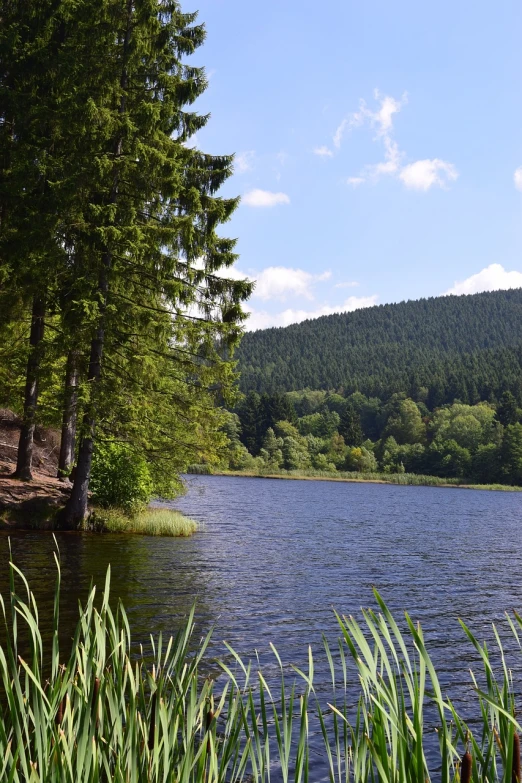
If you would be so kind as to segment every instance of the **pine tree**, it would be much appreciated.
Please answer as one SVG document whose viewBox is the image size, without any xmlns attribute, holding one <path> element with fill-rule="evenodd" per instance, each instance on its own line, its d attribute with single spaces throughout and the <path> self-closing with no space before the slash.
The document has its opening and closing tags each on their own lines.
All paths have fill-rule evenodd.
<svg viewBox="0 0 522 783">
<path fill-rule="evenodd" d="M 201 391 L 201 381 L 210 374 L 224 387 L 231 386 L 230 364 L 223 360 L 240 335 L 241 301 L 249 294 L 250 284 L 229 280 L 215 273 L 234 262 L 233 241 L 219 238 L 215 229 L 229 218 L 238 201 L 213 195 L 231 172 L 232 157 L 210 157 L 184 144 L 208 119 L 183 110 L 206 88 L 203 70 L 182 65 L 182 59 L 203 42 L 204 28 L 194 24 L 195 15 L 182 14 L 177 3 L 150 2 L 145 5 L 105 0 L 106 25 L 95 41 L 104 64 L 97 76 L 94 90 L 85 102 L 98 129 L 87 141 L 86 179 L 83 229 L 69 240 L 90 257 L 87 278 L 91 281 L 92 293 L 88 309 L 94 313 L 87 378 L 89 398 L 85 406 L 75 479 L 62 522 L 67 528 L 78 524 L 87 513 L 87 496 L 98 413 L 104 407 L 104 357 L 107 346 L 119 341 L 119 353 L 127 351 L 151 324 L 166 315 L 175 324 L 168 344 L 161 344 L 170 361 L 192 376 L 191 384 Z M 91 30 L 78 25 L 78 35 L 88 35 L 76 49 L 79 62 L 86 47 L 92 60 Z M 83 69 L 72 78 L 85 78 Z M 194 358 L 189 369 L 185 356 Z"/>
</svg>

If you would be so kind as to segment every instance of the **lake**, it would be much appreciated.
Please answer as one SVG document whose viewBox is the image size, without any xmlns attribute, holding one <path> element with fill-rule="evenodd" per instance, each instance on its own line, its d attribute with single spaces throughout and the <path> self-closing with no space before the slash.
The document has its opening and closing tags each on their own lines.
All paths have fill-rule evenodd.
<svg viewBox="0 0 522 783">
<path fill-rule="evenodd" d="M 62 618 L 69 630 L 77 616 L 77 599 L 85 599 L 91 579 L 102 588 L 106 566 L 111 563 L 113 594 L 124 599 L 135 640 L 146 640 L 150 631 L 174 632 L 196 599 L 198 629 L 215 626 L 213 653 L 222 654 L 224 638 L 245 656 L 259 651 L 262 661 L 270 661 L 269 642 L 275 643 L 284 662 L 305 665 L 309 643 L 320 655 L 322 634 L 335 641 L 337 633 L 333 607 L 341 613 L 359 614 L 361 606 L 376 606 L 371 587 L 376 586 L 398 618 L 404 608 L 423 625 L 428 646 L 445 685 L 464 707 L 470 690 L 468 667 L 476 659 L 457 622 L 460 616 L 480 638 L 491 638 L 490 624 L 497 621 L 504 628 L 503 611 L 522 608 L 522 494 L 442 488 L 205 476 L 188 476 L 186 495 L 170 504 L 201 522 L 201 530 L 192 539 L 59 534 L 64 587 Z M 55 570 L 52 558 L 53 540 L 49 534 L 22 532 L 10 536 L 15 560 L 29 578 L 44 616 L 50 614 Z M 5 595 L 7 584 L 8 538 L 0 536 L 2 563 L 0 586 Z M 319 684 L 325 672 L 318 666 Z"/>
</svg>

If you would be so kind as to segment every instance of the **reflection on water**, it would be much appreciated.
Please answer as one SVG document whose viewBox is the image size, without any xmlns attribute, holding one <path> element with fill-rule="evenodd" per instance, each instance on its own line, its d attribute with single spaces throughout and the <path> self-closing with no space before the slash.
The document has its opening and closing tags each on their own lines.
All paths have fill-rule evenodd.
<svg viewBox="0 0 522 783">
<path fill-rule="evenodd" d="M 275 642 L 284 660 L 304 665 L 308 643 L 319 651 L 323 632 L 333 641 L 337 636 L 332 607 L 343 613 L 357 613 L 362 605 L 375 605 L 371 590 L 374 584 L 398 616 L 405 609 L 423 624 L 428 647 L 438 666 L 442 681 L 465 701 L 469 686 L 468 668 L 474 657 L 457 622 L 459 616 L 482 638 L 491 638 L 489 627 L 492 621 L 503 623 L 504 610 L 522 610 L 522 494 L 419 487 L 199 476 L 188 478 L 188 494 L 172 504 L 203 523 L 200 531 L 191 539 L 161 539 L 115 535 L 58 535 L 64 587 L 61 610 L 63 634 L 69 638 L 78 614 L 78 599 L 85 601 L 91 581 L 102 588 L 107 565 L 112 565 L 112 596 L 123 599 L 136 641 L 146 641 L 151 631 L 175 632 L 196 598 L 199 628 L 216 625 L 214 649 L 223 652 L 219 641 L 225 639 L 242 652 L 250 655 L 257 649 L 268 660 L 269 641 Z M 10 536 L 15 562 L 28 575 L 43 617 L 50 621 L 55 570 L 52 555 L 54 543 L 51 535 L 26 532 Z M 5 595 L 8 589 L 8 538 L 0 535 L 0 591 Z"/>
</svg>

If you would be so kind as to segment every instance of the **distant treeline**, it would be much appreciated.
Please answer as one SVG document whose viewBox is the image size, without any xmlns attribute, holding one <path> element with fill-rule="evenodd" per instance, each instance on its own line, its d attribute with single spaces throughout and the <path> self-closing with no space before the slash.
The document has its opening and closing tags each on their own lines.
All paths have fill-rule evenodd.
<svg viewBox="0 0 522 783">
<path fill-rule="evenodd" d="M 398 392 L 422 402 L 431 410 L 458 399 L 463 403 L 473 405 L 481 401 L 497 402 L 507 390 L 520 402 L 522 397 L 522 289 L 463 296 L 449 296 L 373 307 L 349 313 L 331 315 L 283 328 L 274 328 L 246 334 L 237 353 L 243 392 L 275 393 L 306 389 L 335 390 L 346 396 L 356 392 L 385 401 Z"/>
<path fill-rule="evenodd" d="M 522 411 L 514 395 L 507 390 L 496 404 L 485 402 L 469 405 L 458 400 L 430 411 L 423 400 L 414 400 L 400 392 L 383 401 L 357 392 L 344 397 L 334 392 L 305 390 L 283 394 L 249 393 L 230 416 L 224 428 L 228 441 L 222 464 L 225 469 L 266 472 L 289 471 L 351 471 L 361 473 L 409 473 L 468 480 L 484 484 L 500 483 L 522 485 Z"/>
</svg>

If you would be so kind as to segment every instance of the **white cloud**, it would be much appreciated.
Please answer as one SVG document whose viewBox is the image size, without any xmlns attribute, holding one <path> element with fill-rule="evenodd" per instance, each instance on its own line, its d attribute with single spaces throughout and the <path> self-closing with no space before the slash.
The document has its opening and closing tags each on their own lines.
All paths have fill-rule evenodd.
<svg viewBox="0 0 522 783">
<path fill-rule="evenodd" d="M 400 167 L 400 162 L 403 156 L 398 147 L 397 143 L 388 136 L 384 136 L 385 157 L 385 161 L 375 164 L 370 164 L 364 169 L 371 178 L 378 179 L 380 175 L 396 174 Z"/>
<path fill-rule="evenodd" d="M 378 136 L 385 136 L 389 134 L 393 127 L 393 115 L 399 112 L 407 102 L 407 95 L 405 92 L 400 100 L 398 100 L 390 96 L 383 96 L 380 106 L 375 113 L 365 108 L 363 113 L 370 119 L 371 125 L 378 125 Z M 379 91 L 375 89 L 374 94 L 375 99 L 379 100 L 381 96 Z"/>
<path fill-rule="evenodd" d="M 281 204 L 290 204 L 290 199 L 287 194 L 280 192 L 272 192 L 259 189 L 255 189 L 245 194 L 242 200 L 247 206 L 264 208 L 271 207 Z"/>
<path fill-rule="evenodd" d="M 373 95 L 378 104 L 374 109 L 370 108 L 364 100 L 360 101 L 359 110 L 353 113 L 343 120 L 336 130 L 333 139 L 334 146 L 339 149 L 344 135 L 347 130 L 365 125 L 376 130 L 375 140 L 384 146 L 384 160 L 378 163 L 365 165 L 358 175 L 347 178 L 347 182 L 355 188 L 368 181 L 376 181 L 382 176 L 398 177 L 407 188 L 426 191 L 435 186 L 443 188 L 458 178 L 458 172 L 453 164 L 438 158 L 418 160 L 405 165 L 404 160 L 406 156 L 393 137 L 393 128 L 394 118 L 409 101 L 406 92 L 398 99 L 375 90 Z M 515 183 L 522 191 L 522 166 L 515 173 Z M 319 150 L 328 150 L 327 146 L 316 149 L 316 154 L 329 154 L 317 152 Z"/>
<path fill-rule="evenodd" d="M 402 168 L 399 174 L 399 177 L 407 188 L 427 191 L 434 185 L 444 188 L 449 181 L 455 181 L 458 177 L 458 173 L 454 165 L 445 161 L 436 158 L 431 160 L 427 159 L 423 160 L 419 160 Z"/>
<path fill-rule="evenodd" d="M 234 167 L 237 172 L 241 174 L 245 173 L 253 169 L 253 163 L 255 156 L 255 150 L 249 150 L 236 154 L 234 161 Z"/>
<path fill-rule="evenodd" d="M 199 145 L 198 139 L 196 134 L 193 134 L 193 135 L 184 142 L 183 141 L 183 146 L 184 146 L 190 149 L 197 148 Z"/>
<path fill-rule="evenodd" d="M 515 170 L 514 175 L 514 183 L 517 190 L 522 191 L 522 165 Z"/>
<path fill-rule="evenodd" d="M 236 280 L 242 280 L 253 279 L 253 276 L 248 275 L 234 266 L 228 267 L 222 267 L 215 272 L 215 276 L 227 279 Z"/>
<path fill-rule="evenodd" d="M 321 146 L 314 149 L 314 154 L 318 156 L 325 157 L 332 157 L 333 155 L 333 151 L 326 146 Z"/>
<path fill-rule="evenodd" d="M 375 99 L 380 101 L 378 108 L 373 112 L 362 98 L 360 102 L 359 110 L 344 118 L 336 130 L 333 137 L 333 144 L 339 150 L 343 138 L 347 130 L 361 126 L 366 122 L 372 127 L 377 127 L 377 136 L 382 137 L 388 135 L 391 131 L 393 127 L 393 115 L 399 112 L 403 106 L 407 103 L 407 96 L 405 92 L 400 101 L 390 96 L 381 96 L 379 91 L 375 90 L 374 95 Z"/>
<path fill-rule="evenodd" d="M 336 148 L 339 149 L 341 145 L 342 138 L 344 134 L 345 130 L 349 123 L 349 119 L 344 119 L 338 127 L 335 132 L 333 139 L 333 143 Z"/>
<path fill-rule="evenodd" d="M 471 294 L 486 291 L 500 290 L 516 288 L 522 288 L 522 273 L 517 271 L 506 271 L 501 264 L 492 264 L 475 274 L 462 281 L 456 281 L 453 287 L 446 291 L 444 295 L 453 294 L 457 295 L 466 294 Z"/>
<path fill-rule="evenodd" d="M 264 300 L 273 299 L 285 300 L 289 296 L 299 296 L 313 301 L 312 283 L 328 280 L 331 276 L 331 272 L 327 271 L 320 274 L 312 274 L 303 270 L 279 266 L 266 268 L 253 276 L 256 281 L 254 295 Z"/>
<path fill-rule="evenodd" d="M 312 319 L 331 314 L 343 312 L 349 312 L 359 309 L 376 305 L 378 297 L 376 296 L 360 297 L 351 296 L 342 304 L 338 306 L 332 306 L 326 305 L 312 310 L 294 309 L 287 309 L 278 313 L 269 313 L 265 311 L 260 311 L 250 310 L 251 314 L 246 323 L 246 330 L 251 331 L 267 328 L 275 326 L 287 326 L 293 323 L 298 323 L 308 319 Z"/>
</svg>

